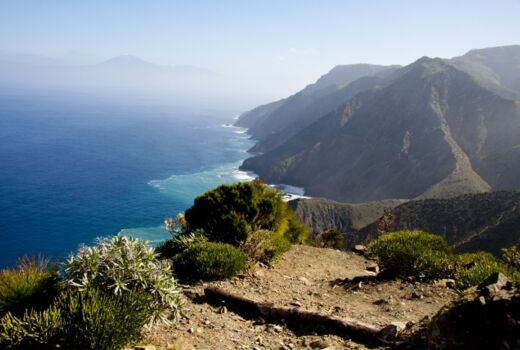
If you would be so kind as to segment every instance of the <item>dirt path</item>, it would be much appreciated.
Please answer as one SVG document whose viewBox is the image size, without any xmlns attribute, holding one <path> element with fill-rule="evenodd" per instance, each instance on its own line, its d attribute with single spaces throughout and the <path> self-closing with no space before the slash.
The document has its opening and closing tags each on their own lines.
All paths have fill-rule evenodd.
<svg viewBox="0 0 520 350">
<path fill-rule="evenodd" d="M 202 293 L 205 286 L 216 285 L 232 293 L 240 295 L 259 302 L 269 302 L 277 306 L 292 306 L 357 320 L 374 325 L 383 326 L 393 322 L 416 322 L 425 317 L 433 315 L 444 305 L 456 297 L 456 293 L 449 289 L 437 287 L 433 284 L 414 284 L 398 281 L 391 281 L 374 284 L 362 284 L 360 288 L 346 288 L 336 282 L 344 279 L 371 274 L 364 269 L 372 262 L 356 254 L 327 249 L 298 246 L 294 246 L 273 268 L 263 267 L 256 267 L 246 274 L 230 280 L 189 287 L 190 293 Z M 305 349 L 364 349 L 364 346 L 338 336 L 311 334 L 296 334 L 284 325 L 266 324 L 259 320 L 248 320 L 221 307 L 215 307 L 204 303 L 198 304 L 188 300 L 185 310 L 185 316 L 177 323 L 170 326 L 163 326 L 148 334 L 148 339 L 159 348 L 167 348 L 167 344 L 176 345 L 181 349 Z"/>
</svg>

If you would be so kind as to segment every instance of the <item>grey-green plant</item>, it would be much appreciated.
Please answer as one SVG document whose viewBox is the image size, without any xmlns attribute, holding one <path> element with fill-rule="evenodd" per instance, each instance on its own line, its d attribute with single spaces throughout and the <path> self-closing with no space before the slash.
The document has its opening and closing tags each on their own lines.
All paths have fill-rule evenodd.
<svg viewBox="0 0 520 350">
<path fill-rule="evenodd" d="M 175 218 L 170 217 L 165 219 L 164 221 L 164 225 L 167 230 L 172 234 L 172 238 L 175 239 L 176 237 L 181 235 L 186 232 L 187 228 L 187 224 L 184 213 L 178 213 Z"/>
<path fill-rule="evenodd" d="M 158 259 L 157 254 L 146 242 L 135 238 L 123 236 L 117 236 L 110 238 L 99 238 L 95 246 L 82 246 L 77 253 L 69 257 L 65 264 L 65 278 L 70 286 L 82 289 L 92 286 L 115 295 L 121 295 L 132 290 L 147 292 L 152 298 L 151 305 L 154 311 L 152 321 L 164 320 L 177 317 L 183 304 L 180 288 L 172 273 L 171 263 L 165 259 Z"/>
</svg>

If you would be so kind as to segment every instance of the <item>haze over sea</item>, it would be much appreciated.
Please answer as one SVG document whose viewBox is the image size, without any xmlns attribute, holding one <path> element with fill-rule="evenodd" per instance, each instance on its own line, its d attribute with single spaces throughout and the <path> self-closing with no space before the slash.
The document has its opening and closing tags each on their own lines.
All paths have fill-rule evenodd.
<svg viewBox="0 0 520 350">
<path fill-rule="evenodd" d="M 247 174 L 237 170 L 238 166 L 247 155 L 246 151 L 252 144 L 243 130 L 229 126 L 234 119 L 232 114 L 223 112 L 195 112 L 153 103 L 96 103 L 91 100 L 73 99 L 62 100 L 31 96 L 0 96 L 0 261 L 0 267 L 12 266 L 20 256 L 41 254 L 49 258 L 62 259 L 82 243 L 92 243 L 96 237 L 124 233 L 156 242 L 170 236 L 162 227 L 163 220 L 191 206 L 195 196 L 219 184 L 247 179 Z"/>
</svg>

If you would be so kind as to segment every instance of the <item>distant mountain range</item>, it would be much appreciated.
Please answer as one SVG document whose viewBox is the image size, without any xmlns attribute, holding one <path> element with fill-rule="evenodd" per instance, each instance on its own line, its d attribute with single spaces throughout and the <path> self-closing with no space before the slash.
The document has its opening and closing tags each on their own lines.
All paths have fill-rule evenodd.
<svg viewBox="0 0 520 350">
<path fill-rule="evenodd" d="M 23 92 L 34 90 L 50 91 L 66 94 L 76 92 L 84 92 L 98 94 L 103 96 L 120 95 L 143 97 L 161 100 L 168 103 L 179 104 L 218 109 L 224 107 L 232 109 L 250 106 L 252 102 L 258 100 L 254 92 L 249 91 L 238 84 L 231 78 L 204 68 L 187 65 L 161 65 L 148 62 L 138 57 L 130 55 L 119 56 L 94 64 L 71 64 L 64 61 L 36 55 L 9 55 L 0 53 L 0 87 L 7 91 L 12 91 L 16 89 Z"/>
<path fill-rule="evenodd" d="M 249 127 L 249 134 L 258 141 L 253 150 L 257 155 L 245 161 L 241 168 L 255 172 L 268 182 L 283 183 L 304 187 L 308 195 L 355 203 L 394 198 L 411 199 L 452 197 L 467 193 L 520 189 L 520 46 L 508 46 L 470 51 L 462 56 L 451 59 L 444 59 L 424 57 L 405 67 L 361 65 L 339 66 L 295 95 L 257 108 L 242 115 L 236 125 Z"/>
<path fill-rule="evenodd" d="M 48 58 L 34 55 L 12 56 L 0 56 L 0 83 L 11 83 L 46 86 L 102 87 L 119 88 L 129 89 L 134 88 L 179 89 L 188 85 L 188 90 L 197 83 L 203 90 L 208 83 L 216 83 L 219 75 L 206 69 L 190 66 L 171 66 L 159 65 L 147 62 L 135 56 L 128 55 L 118 56 L 96 64 L 72 65 L 66 65 Z"/>
</svg>

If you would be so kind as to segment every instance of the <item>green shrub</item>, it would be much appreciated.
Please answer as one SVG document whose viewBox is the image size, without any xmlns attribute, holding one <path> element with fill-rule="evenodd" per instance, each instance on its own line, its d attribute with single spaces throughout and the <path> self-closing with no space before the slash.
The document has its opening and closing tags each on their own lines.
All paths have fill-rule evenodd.
<svg viewBox="0 0 520 350">
<path fill-rule="evenodd" d="M 145 242 L 137 239 L 123 236 L 117 236 L 112 238 L 99 239 L 97 245 L 92 247 L 83 247 L 74 255 L 69 258 L 65 265 L 66 278 L 70 285 L 81 289 L 90 286 L 118 295 L 122 295 L 130 290 L 136 290 L 148 293 L 152 298 L 153 319 L 164 318 L 169 315 L 176 316 L 182 307 L 181 291 L 172 274 L 171 264 L 166 260 L 157 259 L 154 249 L 149 247 Z"/>
<path fill-rule="evenodd" d="M 290 243 L 295 244 L 302 244 L 309 243 L 309 229 L 305 225 L 301 223 L 292 210 L 288 205 L 286 208 L 286 215 L 288 223 L 287 228 L 288 229 L 284 232 L 284 236 L 288 239 Z"/>
<path fill-rule="evenodd" d="M 402 277 L 413 276 L 421 278 L 430 279 L 438 278 L 447 276 L 452 269 L 453 254 L 451 248 L 447 242 L 440 236 L 419 231 L 401 231 L 382 235 L 369 245 L 367 249 L 367 253 L 377 256 L 382 267 L 388 276 L 395 277 Z"/>
<path fill-rule="evenodd" d="M 154 311 L 150 306 L 152 296 L 141 291 L 131 291 L 118 295 L 110 294 L 94 288 L 88 288 L 83 291 L 77 291 L 71 290 L 61 295 L 57 303 L 62 315 L 62 326 L 63 332 L 61 342 L 63 348 L 74 350 L 87 349 L 100 349 L 111 350 L 120 349 L 125 345 L 139 339 L 142 327 L 148 322 Z"/>
<path fill-rule="evenodd" d="M 291 245 L 289 241 L 282 235 L 266 230 L 259 230 L 250 234 L 247 240 L 242 244 L 240 248 L 246 255 L 251 262 L 256 262 L 258 261 L 267 264 L 269 264 L 278 258 L 284 253 L 290 249 Z"/>
<path fill-rule="evenodd" d="M 25 311 L 24 315 L 20 317 L 15 316 L 9 312 L 0 319 L 0 349 L 55 349 L 57 345 L 61 343 L 61 335 L 63 328 L 60 311 L 56 306 L 52 306 L 42 311 L 30 310 Z"/>
<path fill-rule="evenodd" d="M 342 249 L 344 246 L 344 235 L 338 230 L 334 228 L 322 232 L 315 237 L 315 242 L 318 247 L 338 249 Z"/>
<path fill-rule="evenodd" d="M 517 246 L 510 246 L 512 247 L 502 249 L 503 255 L 502 253 L 502 258 L 505 263 L 514 268 L 519 269 L 520 269 L 520 248 Z"/>
<path fill-rule="evenodd" d="M 507 276 L 510 279 L 516 281 L 520 280 L 520 273 L 513 268 L 501 262 L 491 254 L 486 252 L 475 252 L 473 253 L 466 253 L 457 256 L 455 268 L 455 279 L 457 287 L 462 290 L 474 286 L 478 285 L 481 283 L 494 272 L 500 272 Z"/>
<path fill-rule="evenodd" d="M 174 271 L 178 277 L 185 281 L 193 281 L 202 280 L 206 281 L 222 279 L 232 277 L 244 269 L 246 265 L 246 256 L 241 250 L 229 244 L 214 242 L 206 242 L 202 241 L 193 243 L 184 251 L 174 257 Z"/>
<path fill-rule="evenodd" d="M 304 226 L 298 221 L 287 204 L 282 199 L 279 191 L 265 185 L 259 179 L 248 183 L 239 183 L 231 185 L 222 185 L 195 198 L 194 205 L 185 212 L 185 232 L 191 232 L 195 230 L 202 230 L 209 241 L 228 243 L 238 247 L 246 241 L 250 233 L 260 230 L 268 230 L 279 233 L 287 237 L 290 241 L 295 243 L 305 240 L 306 231 Z"/>
<path fill-rule="evenodd" d="M 0 317 L 8 312 L 16 316 L 20 316 L 24 314 L 25 310 L 30 309 L 40 310 L 45 308 L 50 305 L 59 292 L 59 288 L 57 270 L 56 266 L 51 266 L 48 262 L 41 258 L 37 260 L 33 258 L 22 258 L 15 269 L 7 269 L 0 272 Z"/>
<path fill-rule="evenodd" d="M 150 303 L 151 296 L 143 292 L 132 291 L 119 295 L 109 294 L 94 288 L 89 287 L 82 291 L 71 289 L 62 293 L 52 306 L 42 311 L 29 310 L 21 317 L 17 317 L 8 312 L 0 321 L 0 349 L 50 349 L 61 348 L 73 350 L 88 349 L 120 349 L 128 343 L 139 339 L 141 329 L 149 320 L 153 313 Z"/>
</svg>

